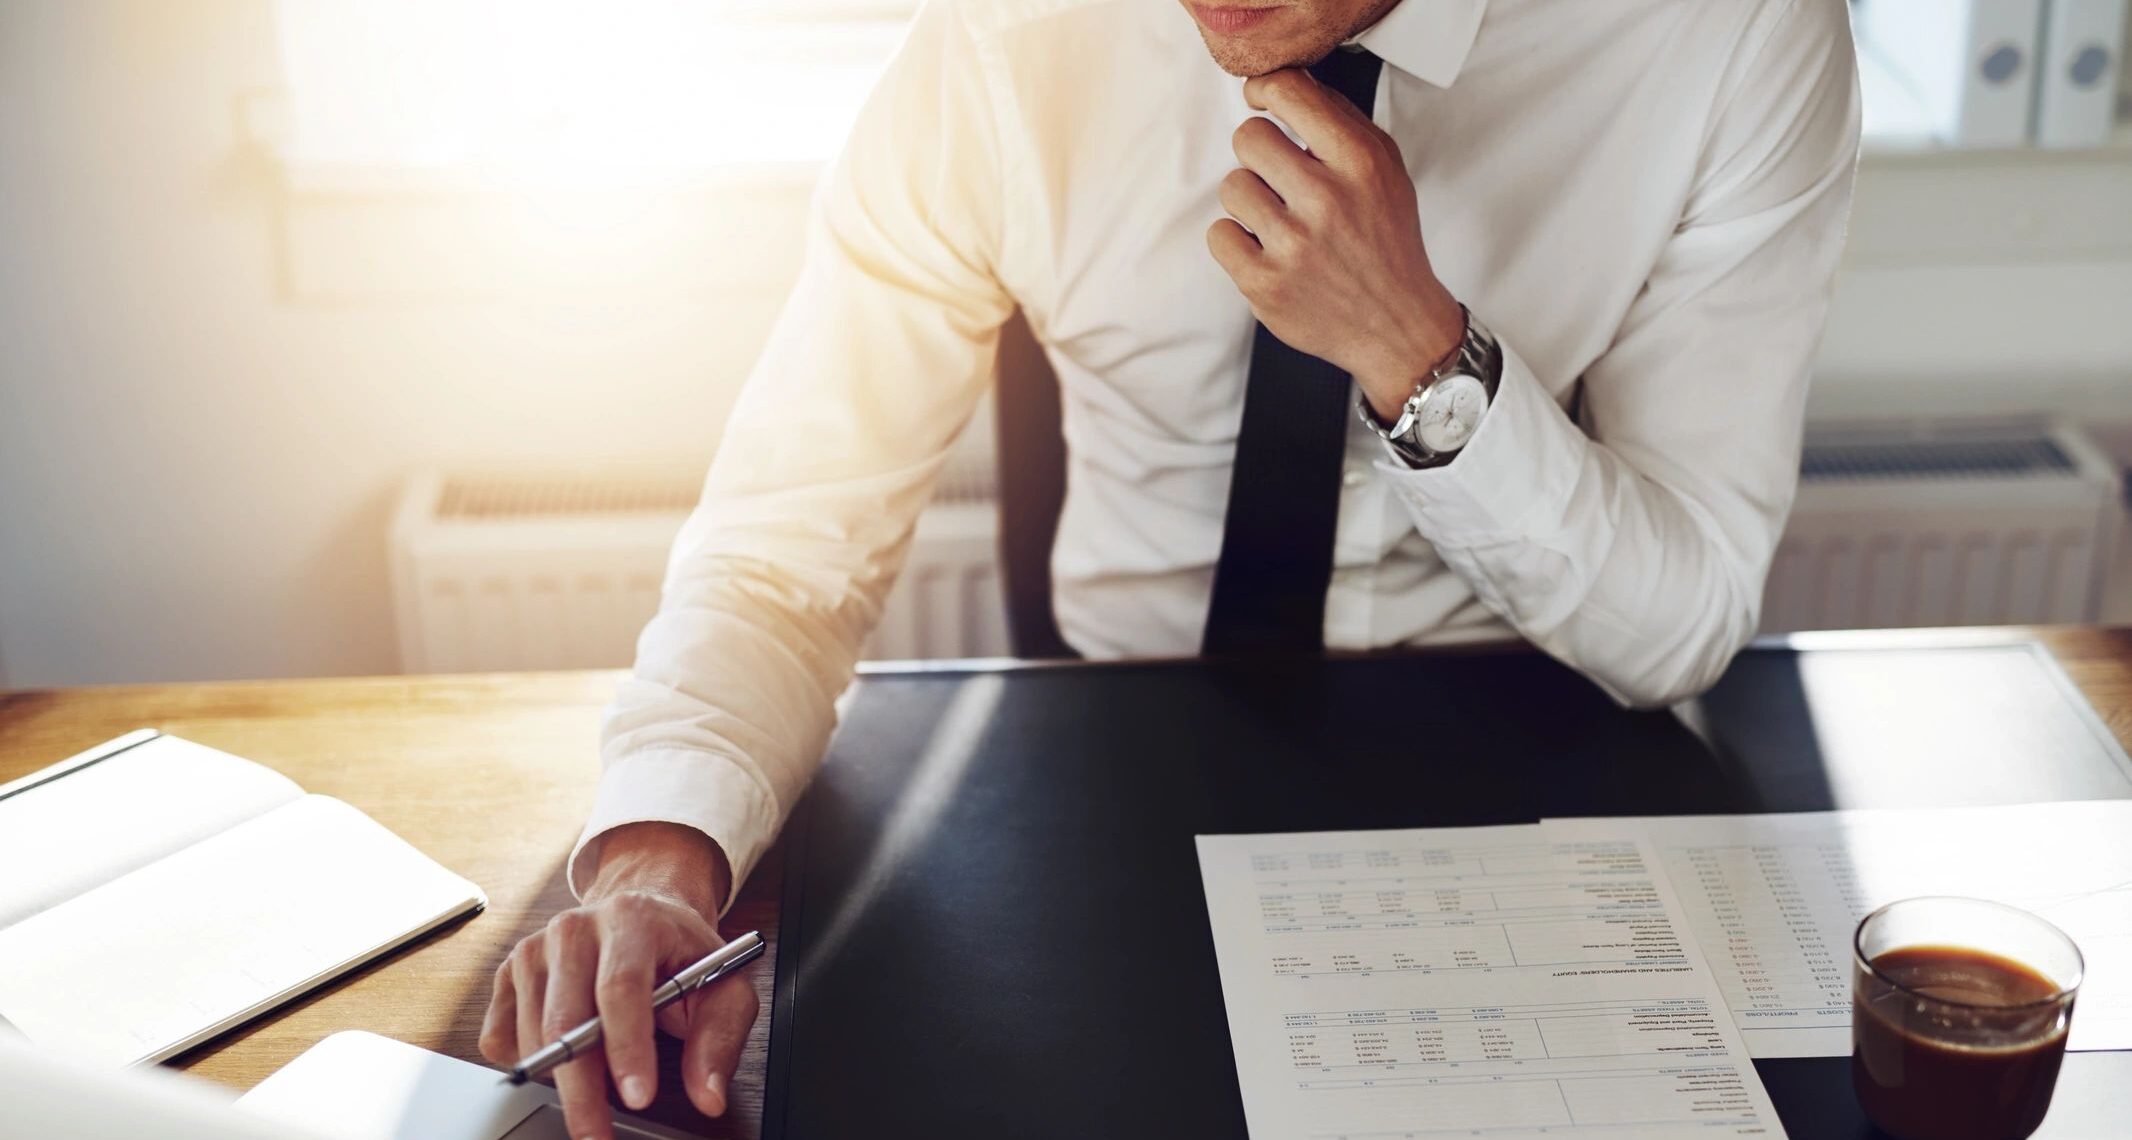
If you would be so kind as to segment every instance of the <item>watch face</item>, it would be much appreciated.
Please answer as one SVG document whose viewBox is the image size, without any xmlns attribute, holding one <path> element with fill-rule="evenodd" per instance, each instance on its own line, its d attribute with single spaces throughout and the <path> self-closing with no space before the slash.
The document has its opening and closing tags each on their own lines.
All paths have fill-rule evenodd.
<svg viewBox="0 0 2132 1140">
<path fill-rule="evenodd" d="M 1461 373 L 1444 377 L 1429 391 L 1417 417 L 1413 430 L 1420 442 L 1431 451 L 1441 453 L 1457 451 L 1465 445 L 1478 427 L 1488 403 L 1485 387 L 1478 378 Z"/>
</svg>

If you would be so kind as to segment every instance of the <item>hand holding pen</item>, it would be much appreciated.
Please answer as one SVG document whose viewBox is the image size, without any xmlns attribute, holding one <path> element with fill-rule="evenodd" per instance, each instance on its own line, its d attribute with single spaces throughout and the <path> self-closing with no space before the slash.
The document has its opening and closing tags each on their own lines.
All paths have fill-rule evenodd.
<svg viewBox="0 0 2132 1140">
<path fill-rule="evenodd" d="M 662 1009 L 691 992 L 714 983 L 761 955 L 765 945 L 759 933 L 751 931 L 738 937 L 681 970 L 654 991 L 652 1001 L 653 1010 Z M 597 1016 L 584 1021 L 527 1056 L 510 1070 L 507 1081 L 515 1085 L 544 1076 L 551 1070 L 599 1044 L 603 1035 L 602 1022 Z"/>
<path fill-rule="evenodd" d="M 753 985 L 705 984 L 660 1009 L 654 1007 L 655 990 L 726 943 L 713 926 L 731 881 L 721 851 L 699 831 L 673 824 L 637 822 L 604 834 L 593 880 L 584 886 L 582 905 L 561 911 L 518 943 L 500 964 L 479 1045 L 487 1060 L 508 1072 L 594 1017 L 599 1019 L 599 1046 L 577 1043 L 576 1058 L 552 1068 L 552 1078 L 572 1140 L 612 1140 L 615 1106 L 642 1111 L 678 1075 L 681 1090 L 697 1110 L 714 1118 L 728 1111 L 732 1078 L 760 1007 Z M 661 1074 L 657 1037 L 662 1033 L 682 1040 L 680 1072 Z"/>
</svg>

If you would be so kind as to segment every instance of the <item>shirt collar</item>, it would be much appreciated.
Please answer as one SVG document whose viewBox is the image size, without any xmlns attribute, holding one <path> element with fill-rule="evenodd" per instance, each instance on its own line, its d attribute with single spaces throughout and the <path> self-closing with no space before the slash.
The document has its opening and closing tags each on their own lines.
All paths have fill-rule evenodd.
<svg viewBox="0 0 2132 1140">
<path fill-rule="evenodd" d="M 1401 70 L 1441 88 L 1448 88 L 1458 76 L 1476 36 L 1488 0 L 1403 0 L 1351 42 L 1365 48 Z"/>
</svg>

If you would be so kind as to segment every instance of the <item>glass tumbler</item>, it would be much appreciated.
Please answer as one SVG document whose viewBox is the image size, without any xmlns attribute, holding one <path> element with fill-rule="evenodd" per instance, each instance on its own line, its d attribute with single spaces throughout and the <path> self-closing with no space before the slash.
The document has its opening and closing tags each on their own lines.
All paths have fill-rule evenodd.
<svg viewBox="0 0 2132 1140">
<path fill-rule="evenodd" d="M 2021 909 L 1979 899 L 1926 896 L 1892 903 L 1863 918 L 1854 938 L 1853 1080 L 1862 1107 L 1875 1124 L 1900 1140 L 2018 1140 L 2033 1133 L 2048 1111 L 2085 965 L 2076 944 L 2055 926 Z"/>
</svg>

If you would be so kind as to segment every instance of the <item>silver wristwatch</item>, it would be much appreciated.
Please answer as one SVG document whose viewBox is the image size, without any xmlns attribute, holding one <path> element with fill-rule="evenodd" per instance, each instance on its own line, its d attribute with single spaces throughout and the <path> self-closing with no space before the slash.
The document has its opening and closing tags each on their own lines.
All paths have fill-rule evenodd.
<svg viewBox="0 0 2132 1140">
<path fill-rule="evenodd" d="M 1388 427 L 1379 421 L 1365 395 L 1358 392 L 1357 406 L 1360 419 L 1377 433 L 1397 460 L 1413 469 L 1437 467 L 1450 462 L 1474 435 L 1496 394 L 1502 371 L 1502 355 L 1496 338 L 1462 304 L 1465 331 L 1459 348 L 1446 362 L 1418 381 L 1396 421 Z"/>
</svg>

